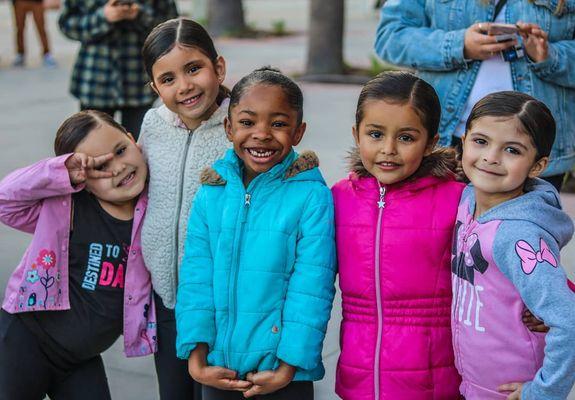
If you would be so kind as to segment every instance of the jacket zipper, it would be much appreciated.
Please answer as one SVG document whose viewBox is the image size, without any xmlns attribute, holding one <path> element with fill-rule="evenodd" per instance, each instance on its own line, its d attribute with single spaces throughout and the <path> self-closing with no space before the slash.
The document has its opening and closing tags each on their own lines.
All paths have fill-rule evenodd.
<svg viewBox="0 0 575 400">
<path fill-rule="evenodd" d="M 378 218 L 376 232 L 375 255 L 375 263 L 374 267 L 375 271 L 375 276 L 376 298 L 378 323 L 375 354 L 374 360 L 374 396 L 375 400 L 379 400 L 380 391 L 379 372 L 381 342 L 381 338 L 383 321 L 383 315 L 381 301 L 380 269 L 380 252 L 381 230 L 381 226 L 383 211 L 386 205 L 385 200 L 386 188 L 378 182 L 379 188 L 379 199 L 377 203 L 378 209 Z"/>
<path fill-rule="evenodd" d="M 179 232 L 181 216 L 181 205 L 183 197 L 183 188 L 184 180 L 185 168 L 187 164 L 187 157 L 192 139 L 193 135 L 194 136 L 192 131 L 188 129 L 188 136 L 186 140 L 186 145 L 184 149 L 184 153 L 182 162 L 180 168 L 180 181 L 178 187 L 178 194 L 176 207 L 177 215 L 177 220 L 175 225 L 174 248 L 175 261 L 176 267 L 174 293 L 176 293 L 179 282 L 179 271 L 178 267 L 179 261 Z"/>
<path fill-rule="evenodd" d="M 242 235 L 250 205 L 252 195 L 247 192 L 244 195 L 244 204 L 243 204 L 240 216 L 240 224 L 238 232 L 234 241 L 233 257 L 234 259 L 230 273 L 230 283 L 234 283 L 230 287 L 228 297 L 229 295 L 228 320 L 228 327 L 225 338 L 226 350 L 224 353 L 224 359 L 227 368 L 232 368 L 229 356 L 231 352 L 231 341 L 235 327 L 236 321 L 237 295 L 237 280 L 239 265 L 239 260 Z"/>
</svg>

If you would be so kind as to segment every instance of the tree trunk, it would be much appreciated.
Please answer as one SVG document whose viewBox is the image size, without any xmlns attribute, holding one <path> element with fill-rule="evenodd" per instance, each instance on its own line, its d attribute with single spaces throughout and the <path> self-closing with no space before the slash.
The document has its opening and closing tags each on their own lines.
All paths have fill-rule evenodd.
<svg viewBox="0 0 575 400">
<path fill-rule="evenodd" d="M 208 30 L 210 34 L 217 37 L 226 35 L 233 36 L 243 33 L 246 29 L 242 4 L 242 0 L 208 0 Z"/>
<path fill-rule="evenodd" d="M 344 19 L 344 0 L 310 0 L 310 19 L 308 49 L 306 75 L 334 74 L 344 74 L 343 47 Z"/>
</svg>

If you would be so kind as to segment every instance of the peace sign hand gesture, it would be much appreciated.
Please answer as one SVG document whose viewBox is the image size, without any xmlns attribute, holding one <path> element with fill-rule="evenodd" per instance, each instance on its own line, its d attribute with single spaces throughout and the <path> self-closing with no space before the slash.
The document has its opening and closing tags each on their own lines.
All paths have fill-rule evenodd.
<svg viewBox="0 0 575 400">
<path fill-rule="evenodd" d="M 74 186 L 84 183 L 87 178 L 99 179 L 104 178 L 109 178 L 114 176 L 113 172 L 100 169 L 104 164 L 113 158 L 113 153 L 109 153 L 95 157 L 89 156 L 83 153 L 74 153 L 66 160 L 65 165 L 68 170 L 71 184 Z"/>
</svg>

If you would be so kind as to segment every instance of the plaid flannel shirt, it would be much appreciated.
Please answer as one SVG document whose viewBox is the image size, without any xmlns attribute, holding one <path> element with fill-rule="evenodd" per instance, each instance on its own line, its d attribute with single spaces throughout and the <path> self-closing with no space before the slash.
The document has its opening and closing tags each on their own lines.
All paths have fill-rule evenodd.
<svg viewBox="0 0 575 400">
<path fill-rule="evenodd" d="M 149 80 L 145 72 L 141 55 L 141 49 L 145 39 L 153 27 L 162 22 L 178 16 L 174 0 L 136 0 L 140 7 L 139 15 L 135 20 L 110 23 L 104 18 L 104 7 L 108 0 L 65 0 L 59 20 L 60 29 L 68 38 L 80 41 L 81 45 L 71 78 L 70 92 L 85 106 L 97 108 L 111 108 L 134 107 L 151 105 L 156 97 L 148 84 Z"/>
</svg>

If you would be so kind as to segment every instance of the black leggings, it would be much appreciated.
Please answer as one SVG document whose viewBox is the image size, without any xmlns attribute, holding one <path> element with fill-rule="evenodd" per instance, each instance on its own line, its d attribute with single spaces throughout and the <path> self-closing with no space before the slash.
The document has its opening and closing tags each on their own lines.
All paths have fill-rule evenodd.
<svg viewBox="0 0 575 400">
<path fill-rule="evenodd" d="M 100 355 L 69 369 L 64 369 L 56 365 L 53 360 L 44 353 L 42 344 L 37 338 L 23 323 L 18 316 L 10 314 L 0 309 L 0 400 L 43 400 L 47 394 L 52 400 L 110 400 L 111 398 L 104 366 Z"/>
<path fill-rule="evenodd" d="M 152 105 L 146 106 L 136 107 L 114 108 L 96 108 L 81 104 L 80 107 L 81 110 L 93 109 L 101 111 L 113 117 L 116 111 L 120 111 L 121 115 L 121 124 L 125 127 L 127 131 L 131 133 L 136 140 L 138 140 L 139 135 L 144 116 L 146 112 L 150 109 Z"/>
<path fill-rule="evenodd" d="M 182 360 L 176 357 L 176 332 L 175 315 L 174 311 L 165 307 L 160 297 L 154 292 L 154 298 L 156 307 L 157 321 L 158 352 L 154 354 L 154 358 L 160 393 L 160 400 L 201 400 L 201 386 L 192 379 L 188 372 L 188 365 L 187 360 Z"/>
<path fill-rule="evenodd" d="M 256 396 L 252 399 L 259 400 L 313 400 L 314 398 L 313 382 L 309 381 L 293 381 L 282 389 L 276 392 L 266 395 Z M 203 386 L 203 400 L 244 400 L 243 393 L 236 391 L 228 391 L 220 390 L 207 386 Z"/>
</svg>

